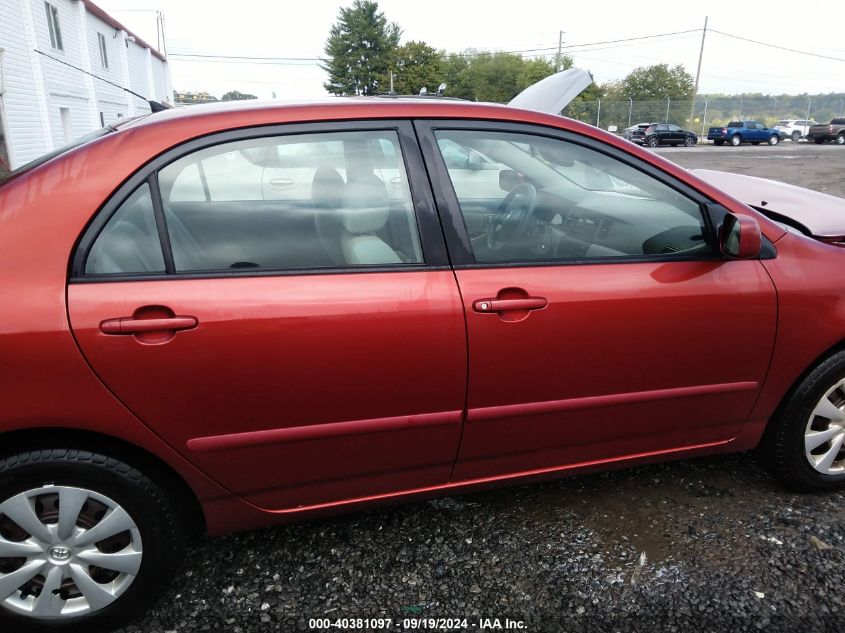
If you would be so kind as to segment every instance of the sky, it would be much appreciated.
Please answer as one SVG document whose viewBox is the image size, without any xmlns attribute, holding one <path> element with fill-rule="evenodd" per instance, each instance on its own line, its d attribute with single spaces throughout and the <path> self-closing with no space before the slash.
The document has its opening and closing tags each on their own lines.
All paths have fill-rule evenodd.
<svg viewBox="0 0 845 633">
<path fill-rule="evenodd" d="M 695 75 L 706 11 L 709 18 L 699 92 L 784 94 L 845 92 L 845 43 L 838 28 L 809 28 L 809 22 L 824 18 L 825 11 L 817 7 L 801 15 L 801 4 L 790 3 L 779 8 L 768 0 L 723 1 L 714 0 L 704 3 L 605 0 L 601 3 L 530 0 L 382 0 L 378 3 L 388 19 L 402 27 L 402 41 L 422 40 L 439 49 L 457 52 L 468 48 L 508 51 L 555 49 L 562 29 L 565 51 L 574 57 L 576 66 L 590 70 L 598 84 L 619 79 L 638 66 L 662 63 L 681 64 Z M 157 43 L 156 10 L 163 14 L 167 52 L 255 57 L 316 58 L 323 56 L 324 43 L 341 7 L 352 3 L 327 0 L 239 0 L 235 2 L 210 2 L 203 0 L 98 0 L 100 6 L 153 46 Z M 169 58 L 175 91 L 206 91 L 218 97 L 231 89 L 254 94 L 261 98 L 297 99 L 326 95 L 322 85 L 327 77 L 315 61 L 304 59 L 279 64 L 207 60 L 189 61 Z M 784 51 L 727 37 L 711 30 L 839 59 L 839 61 Z M 694 29 L 699 31 L 628 43 L 579 45 Z"/>
</svg>

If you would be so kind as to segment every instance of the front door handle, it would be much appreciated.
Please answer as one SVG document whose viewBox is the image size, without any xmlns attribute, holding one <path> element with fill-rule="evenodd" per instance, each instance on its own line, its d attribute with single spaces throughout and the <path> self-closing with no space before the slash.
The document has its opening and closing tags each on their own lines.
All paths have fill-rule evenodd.
<svg viewBox="0 0 845 633">
<path fill-rule="evenodd" d="M 547 306 L 548 302 L 546 298 L 540 297 L 527 297 L 525 298 L 503 299 L 481 299 L 474 302 L 473 307 L 475 311 L 485 313 L 495 313 L 518 310 L 534 310 L 541 309 Z"/>
<path fill-rule="evenodd" d="M 198 322 L 194 316 L 175 316 L 167 318 L 140 319 L 129 317 L 110 319 L 101 322 L 100 329 L 104 334 L 135 334 L 149 332 L 168 331 L 172 332 L 195 328 Z"/>
</svg>

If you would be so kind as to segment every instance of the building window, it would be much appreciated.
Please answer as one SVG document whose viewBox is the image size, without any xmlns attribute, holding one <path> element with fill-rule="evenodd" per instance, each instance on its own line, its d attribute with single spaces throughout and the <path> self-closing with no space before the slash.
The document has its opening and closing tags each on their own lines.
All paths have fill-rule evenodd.
<svg viewBox="0 0 845 633">
<path fill-rule="evenodd" d="M 63 50 L 63 46 L 60 26 L 59 13 L 57 7 L 45 1 L 45 5 L 49 34 L 52 48 L 59 50 Z"/>
<path fill-rule="evenodd" d="M 73 134 L 71 116 L 69 108 L 63 107 L 60 110 L 60 114 L 64 138 L 64 143 L 70 143 L 73 139 Z"/>
<path fill-rule="evenodd" d="M 106 69 L 108 68 L 108 58 L 106 44 L 106 39 L 102 33 L 98 33 L 98 39 L 100 58 L 102 67 Z"/>
</svg>

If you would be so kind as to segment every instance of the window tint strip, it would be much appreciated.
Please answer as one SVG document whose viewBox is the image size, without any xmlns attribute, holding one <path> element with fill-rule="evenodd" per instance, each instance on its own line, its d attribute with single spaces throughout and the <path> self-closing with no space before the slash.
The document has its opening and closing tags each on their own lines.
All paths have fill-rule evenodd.
<svg viewBox="0 0 845 633">
<path fill-rule="evenodd" d="M 151 195 L 157 228 L 161 245 L 165 266 L 165 270 L 168 275 L 172 275 L 175 271 L 172 248 L 165 218 L 158 180 L 158 176 L 157 172 L 153 172 L 148 179 Z"/>
</svg>

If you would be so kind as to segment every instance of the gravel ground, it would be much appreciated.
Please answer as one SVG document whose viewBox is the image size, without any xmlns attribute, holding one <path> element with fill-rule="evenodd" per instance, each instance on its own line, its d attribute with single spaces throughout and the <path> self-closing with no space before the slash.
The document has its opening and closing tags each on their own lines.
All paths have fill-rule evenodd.
<svg viewBox="0 0 845 633">
<path fill-rule="evenodd" d="M 845 492 L 800 496 L 783 491 L 747 454 L 671 463 L 440 500 L 202 541 L 192 548 L 182 572 L 149 617 L 127 628 L 126 632 L 207 631 L 247 632 L 309 630 L 309 618 L 393 618 L 392 631 L 401 631 L 403 617 L 467 618 L 466 630 L 479 631 L 481 618 L 510 618 L 532 632 L 780 631 L 829 632 L 845 630 Z M 845 148 L 786 143 L 777 147 L 662 149 L 657 151 L 687 167 L 705 167 L 775 178 L 845 197 Z"/>
<path fill-rule="evenodd" d="M 678 462 L 440 500 L 235 535 L 199 544 L 189 553 L 190 564 L 172 586 L 169 596 L 144 620 L 126 631 L 307 631 L 309 618 L 389 617 L 399 622 L 406 617 L 468 618 L 468 630 L 479 630 L 478 618 L 508 618 L 523 622 L 527 631 L 800 631 L 804 633 L 843 630 L 845 619 L 845 494 L 799 495 L 785 493 L 747 454 Z"/>
<path fill-rule="evenodd" d="M 796 143 L 786 141 L 773 147 L 767 145 L 731 147 L 727 146 L 718 147 L 708 144 L 701 144 L 692 148 L 659 148 L 655 151 L 686 168 L 700 168 L 744 174 L 777 180 L 845 198 L 845 147 L 832 144 L 818 145 L 801 141 Z"/>
</svg>

